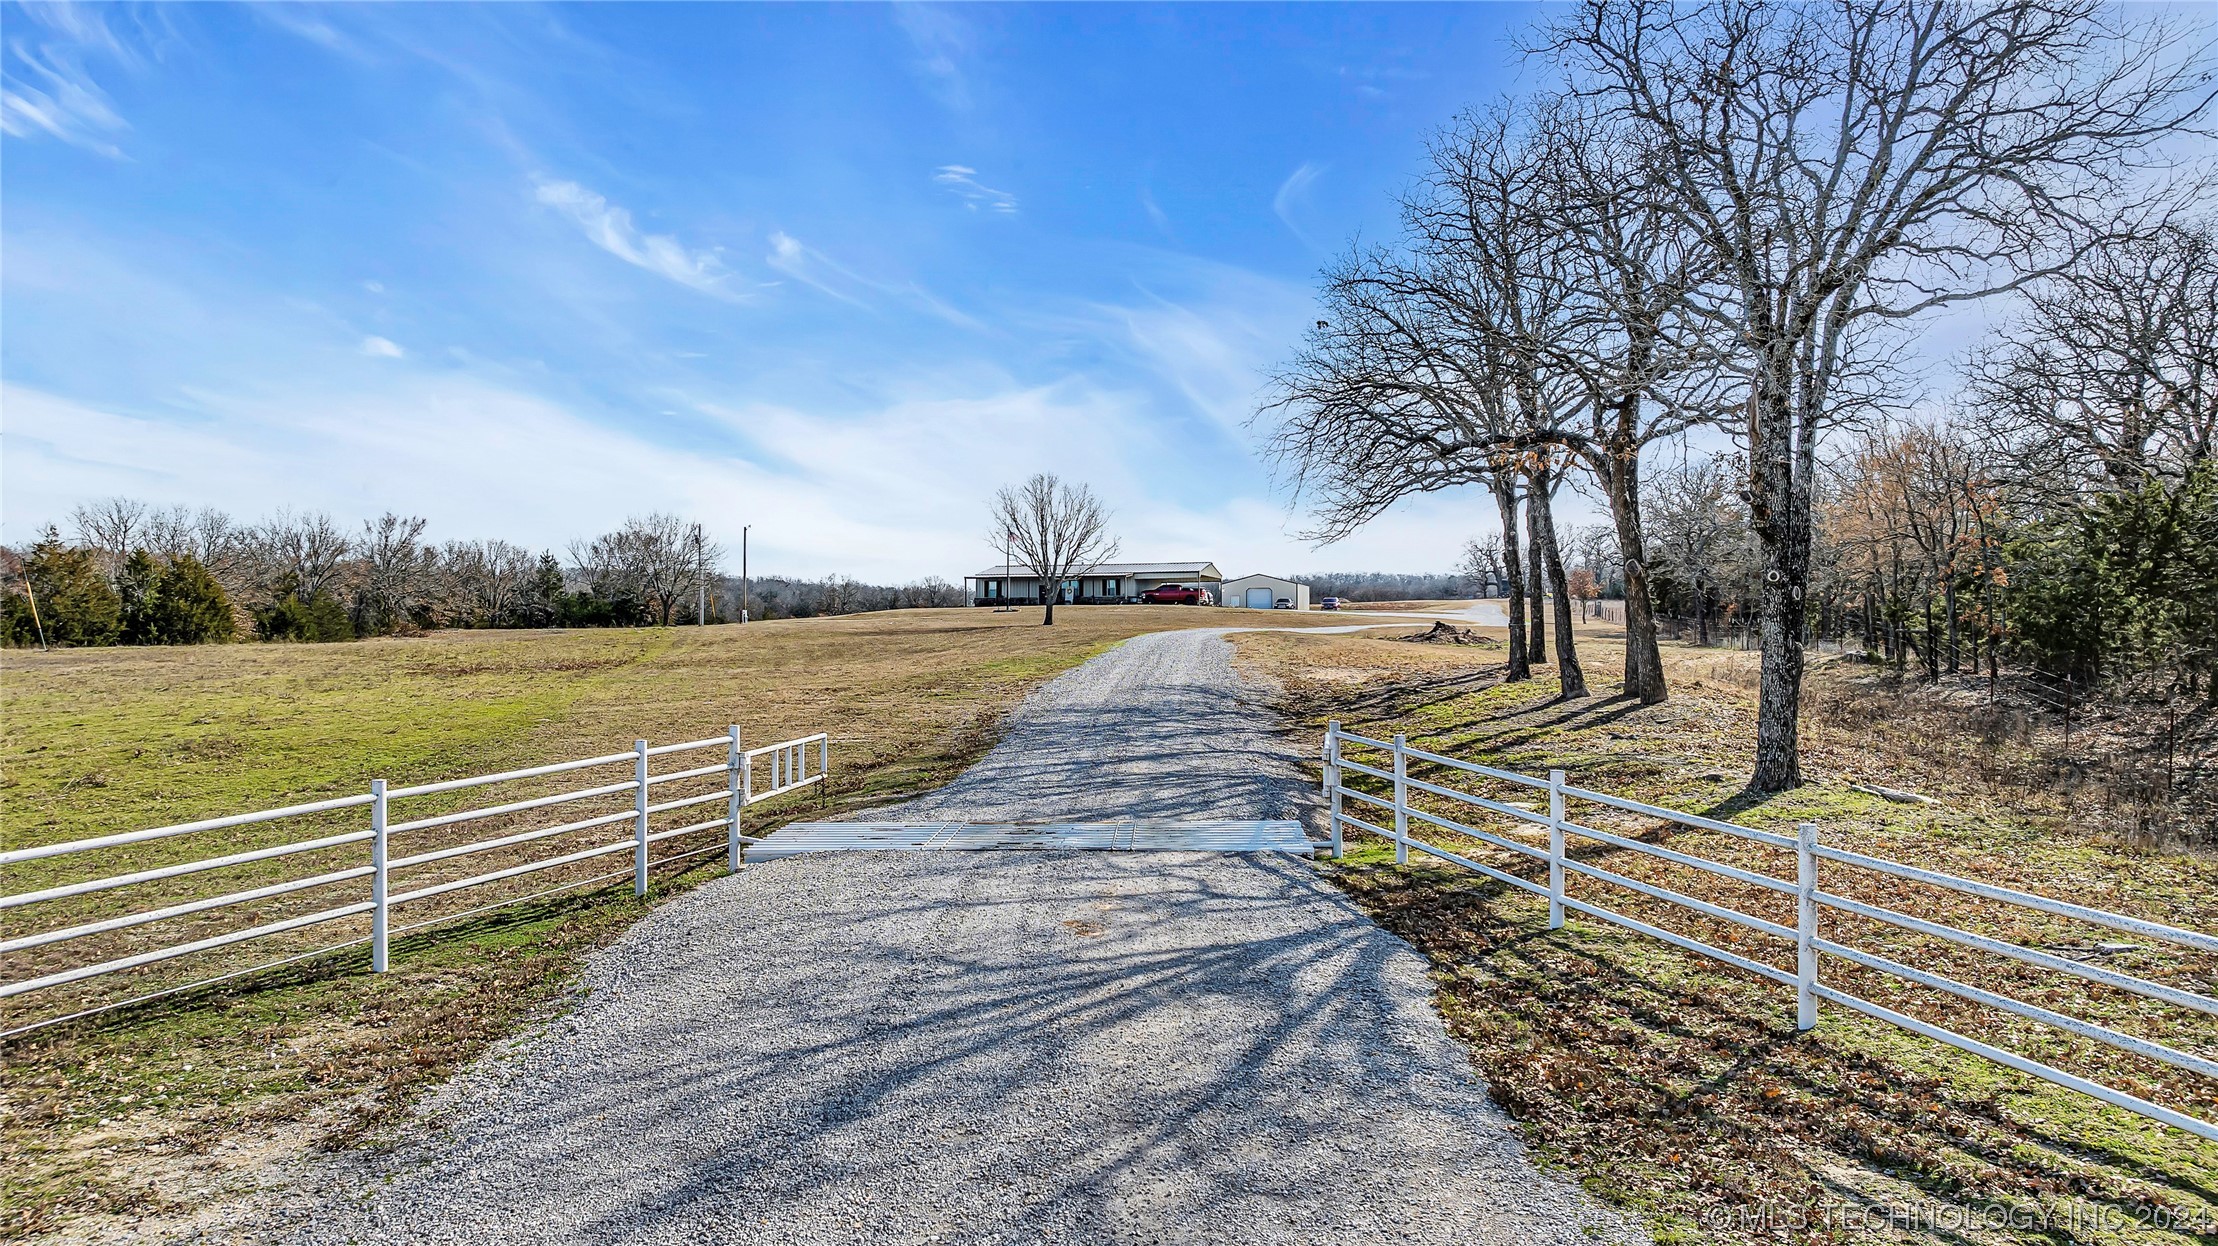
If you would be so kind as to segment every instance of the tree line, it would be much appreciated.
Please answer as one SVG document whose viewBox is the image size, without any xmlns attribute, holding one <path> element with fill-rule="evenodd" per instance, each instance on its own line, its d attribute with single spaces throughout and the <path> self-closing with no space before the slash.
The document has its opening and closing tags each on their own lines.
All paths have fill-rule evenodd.
<svg viewBox="0 0 2218 1246">
<path fill-rule="evenodd" d="M 386 513 L 351 530 L 326 513 L 284 511 L 245 525 L 216 508 L 155 507 L 137 499 L 113 498 L 75 508 L 67 532 L 52 524 L 26 548 L 0 550 L 0 636 L 9 646 L 208 643 L 247 638 L 269 641 L 332 641 L 449 628 L 625 627 L 732 621 L 744 606 L 753 618 L 802 617 L 911 606 L 962 604 L 961 591 L 935 579 L 909 586 L 875 586 L 836 576 L 817 581 L 778 576 L 752 580 L 743 603 L 742 581 L 719 568 L 724 552 L 699 523 L 661 512 L 631 519 L 614 531 L 571 543 L 563 556 L 499 540 L 431 542 L 424 518 Z"/>
<path fill-rule="evenodd" d="M 1351 602 L 1370 602 L 1449 599 L 1472 593 L 1474 589 L 1462 573 L 1393 573 L 1344 571 L 1285 575 L 1281 577 L 1310 585 L 1312 602 L 1328 596 Z"/>
<path fill-rule="evenodd" d="M 2196 218 L 2206 172 L 2167 166 L 2168 140 L 2203 124 L 2214 95 L 2201 47 L 2166 15 L 2083 0 L 2012 4 L 1847 0 L 1783 6 L 1756 0 L 1584 0 L 1537 26 L 1528 44 L 1553 77 L 1462 116 L 1436 136 L 1389 241 L 1356 245 L 1322 273 L 1321 315 L 1263 407 L 1277 464 L 1312 508 L 1320 540 L 1344 535 L 1411 494 L 1476 483 L 1493 496 L 1512 621 L 1509 678 L 1532 678 L 1552 627 L 1563 696 L 1586 695 L 1567 594 L 1534 590 L 1570 581 L 1555 499 L 1575 477 L 1607 501 L 1626 602 L 1625 693 L 1652 704 L 1668 696 L 1656 642 L 1658 605 L 1736 618 L 1763 650 L 1753 791 L 1779 791 L 1801 782 L 1798 723 L 1806 644 L 1813 633 L 1854 631 L 1932 666 L 2010 651 L 2103 674 L 2160 667 L 2208 687 L 2209 650 L 2186 603 L 2210 599 L 2211 223 Z M 1913 424 L 1892 359 L 1927 314 L 1956 303 L 2017 299 L 2021 317 L 1970 364 L 1951 419 Z M 1667 444 L 1692 460 L 1645 480 Z M 2071 635 L 2055 629 L 2082 607 L 2097 610 Z M 1705 459 L 1691 447 L 1719 439 L 1735 451 Z"/>
</svg>

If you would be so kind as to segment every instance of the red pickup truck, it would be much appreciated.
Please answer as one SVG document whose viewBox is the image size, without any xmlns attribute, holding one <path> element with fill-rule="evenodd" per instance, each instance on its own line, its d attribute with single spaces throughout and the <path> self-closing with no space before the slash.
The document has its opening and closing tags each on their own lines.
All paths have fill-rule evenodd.
<svg viewBox="0 0 2218 1246">
<path fill-rule="evenodd" d="M 1145 591 L 1140 596 L 1142 602 L 1148 604 L 1165 604 L 1198 605 L 1207 601 L 1207 594 L 1199 588 L 1172 584 L 1164 584 Z"/>
</svg>

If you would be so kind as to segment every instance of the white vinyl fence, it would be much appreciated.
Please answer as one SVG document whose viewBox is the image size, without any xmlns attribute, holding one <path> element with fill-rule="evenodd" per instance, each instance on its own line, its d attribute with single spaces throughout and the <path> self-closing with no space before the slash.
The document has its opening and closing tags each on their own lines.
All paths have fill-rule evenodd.
<svg viewBox="0 0 2218 1246">
<path fill-rule="evenodd" d="M 646 895 L 650 867 L 721 851 L 730 870 L 739 868 L 743 845 L 759 842 L 740 829 L 745 808 L 824 782 L 829 770 L 829 737 L 824 732 L 746 750 L 737 725 L 716 738 L 655 746 L 639 739 L 630 751 L 493 774 L 400 787 L 375 779 L 364 793 L 226 817 L 0 852 L 0 868 L 16 874 L 23 863 L 293 819 L 315 822 L 336 811 L 363 810 L 356 828 L 0 896 L 0 922 L 12 935 L 0 941 L 0 955 L 15 959 L 35 949 L 344 884 L 355 895 L 338 904 L 206 937 L 182 940 L 0 983 L 3 999 L 368 915 L 368 934 L 90 1009 L 98 1012 L 367 942 L 374 971 L 387 972 L 392 935 L 631 875 L 635 895 Z M 23 935 L 21 911 L 110 890 L 162 884 L 191 874 L 352 847 L 359 863 L 244 889 Z M 621 779 L 578 789 L 410 818 L 395 813 L 408 802 L 452 792 L 621 765 L 631 772 Z M 450 906 L 411 924 L 428 900 L 628 852 L 629 869 L 563 880 L 560 886 L 457 910 Z M 518 816 L 577 802 L 626 797 L 630 808 L 514 831 L 468 843 L 423 846 L 425 833 L 482 819 L 514 824 Z M 500 854 L 502 865 L 460 877 L 425 880 L 426 866 L 489 853 Z M 725 755 L 706 765 L 652 773 L 654 759 L 715 749 Z M 712 804 L 720 806 L 714 818 L 654 829 L 655 816 Z M 657 844 L 723 830 L 722 841 L 653 856 Z M 621 837 L 573 848 L 580 833 L 621 826 Z M 714 790 L 655 800 L 662 785 L 709 786 Z M 541 845 L 569 849 L 541 857 L 522 845 Z M 11 1034 L 66 1018 L 50 1017 L 0 1033 Z"/>
<path fill-rule="evenodd" d="M 1801 824 L 1795 837 L 1771 833 L 1569 785 L 1559 769 L 1542 779 L 1413 749 L 1400 734 L 1385 741 L 1348 733 L 1332 722 L 1323 743 L 1323 791 L 1329 803 L 1333 856 L 1342 855 L 1344 825 L 1360 828 L 1394 842 L 1397 864 L 1415 849 L 1547 899 L 1550 929 L 1561 927 L 1567 910 L 1599 918 L 1774 981 L 1796 992 L 1798 1029 L 1809 1030 L 1818 1023 L 1817 1001 L 1828 1001 L 2208 1139 L 2218 1140 L 2218 1125 L 1898 1012 L 1828 985 L 1820 975 L 1820 956 L 1830 956 L 2205 1076 L 2218 1079 L 2218 1061 L 1928 972 L 1819 935 L 1819 911 L 1830 909 L 2206 1014 L 2218 1014 L 2218 999 L 2043 950 L 1989 937 L 1846 897 L 1820 885 L 1820 865 L 1890 876 L 2205 952 L 2218 952 L 2218 937 L 1823 845 L 1813 824 Z M 1568 857 L 1566 837 L 1575 837 L 1684 866 L 1793 898 L 1797 919 L 1791 927 Z M 1567 873 L 1619 887 L 1757 932 L 1794 949 L 1794 972 L 1644 922 L 1566 892 Z M 1663 848 L 1583 824 L 1570 816 L 1574 803 L 1611 809 L 1733 837 L 1792 857 L 1793 880 Z M 1457 854 L 1410 834 L 1412 819 L 1546 864 L 1546 886 Z M 1547 794 L 1546 814 L 1411 776 L 1412 761 Z M 1412 794 L 1428 794 L 1545 830 L 1545 848 L 1413 807 Z M 1391 789 L 1370 793 L 1345 784 L 1346 774 L 1366 776 Z M 1387 825 L 1347 812 L 1350 799 L 1382 811 Z M 1350 745 L 1376 765 L 1346 757 Z"/>
</svg>

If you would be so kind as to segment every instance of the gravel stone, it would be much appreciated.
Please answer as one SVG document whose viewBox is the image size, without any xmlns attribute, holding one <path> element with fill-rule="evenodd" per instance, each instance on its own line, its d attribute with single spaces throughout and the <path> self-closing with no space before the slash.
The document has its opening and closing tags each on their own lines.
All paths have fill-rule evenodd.
<svg viewBox="0 0 2218 1246">
<path fill-rule="evenodd" d="M 579 1007 L 538 1036 L 495 1053 L 445 1089 L 397 1147 L 317 1166 L 290 1200 L 311 1212 L 267 1239 L 306 1243 L 1563 1243 L 1647 1238 L 1559 1177 L 1538 1172 L 1433 1010 L 1423 960 L 1295 858 L 1266 854 L 1011 852 L 824 853 L 757 864 L 660 908 L 593 961 Z M 1221 632 L 1192 631 L 1139 637 L 1048 684 L 1017 710 L 1004 743 L 954 783 L 918 800 L 856 817 L 976 820 L 1313 816 L 1315 806 L 1259 693 L 1236 679 Z"/>
</svg>

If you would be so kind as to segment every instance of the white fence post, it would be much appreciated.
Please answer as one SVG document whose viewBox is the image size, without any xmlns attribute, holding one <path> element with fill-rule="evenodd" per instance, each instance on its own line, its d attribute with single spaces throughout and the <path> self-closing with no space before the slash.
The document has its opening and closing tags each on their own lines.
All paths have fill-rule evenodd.
<svg viewBox="0 0 2218 1246">
<path fill-rule="evenodd" d="M 1406 737 L 1398 732 L 1393 738 L 1392 745 L 1394 765 L 1394 825 L 1396 844 L 1396 864 L 1406 864 L 1408 856 L 1407 798 L 1406 779 Z"/>
<path fill-rule="evenodd" d="M 753 803 L 752 780 L 753 760 L 742 751 L 740 766 L 741 803 L 743 808 Z"/>
<path fill-rule="evenodd" d="M 1324 747 L 1323 784 L 1329 807 L 1328 818 L 1332 858 L 1342 858 L 1344 848 L 1341 815 L 1342 808 L 1341 779 L 1338 763 L 1340 723 L 1332 719 L 1328 724 Z"/>
<path fill-rule="evenodd" d="M 741 819 L 743 804 L 740 773 L 742 765 L 741 731 L 738 724 L 731 724 L 728 760 L 728 872 L 737 872 L 742 862 Z"/>
<path fill-rule="evenodd" d="M 648 778 L 648 744 L 645 739 L 635 740 L 635 848 L 634 889 L 636 897 L 644 897 L 647 893 L 649 801 Z"/>
<path fill-rule="evenodd" d="M 1817 859 L 1815 854 L 1817 829 L 1814 823 L 1801 823 L 1797 829 L 1797 1031 L 1808 1031 L 1817 1025 L 1817 1000 L 1813 989 L 1817 982 L 1817 953 L 1814 945 L 1817 935 Z"/>
<path fill-rule="evenodd" d="M 371 781 L 372 868 L 372 922 L 371 943 L 373 972 L 382 973 L 389 969 L 389 914 L 388 819 L 387 780 L 380 778 Z"/>
<path fill-rule="evenodd" d="M 1551 769 L 1549 779 L 1548 929 L 1561 929 L 1565 922 L 1564 822 L 1565 818 L 1564 771 Z"/>
</svg>

